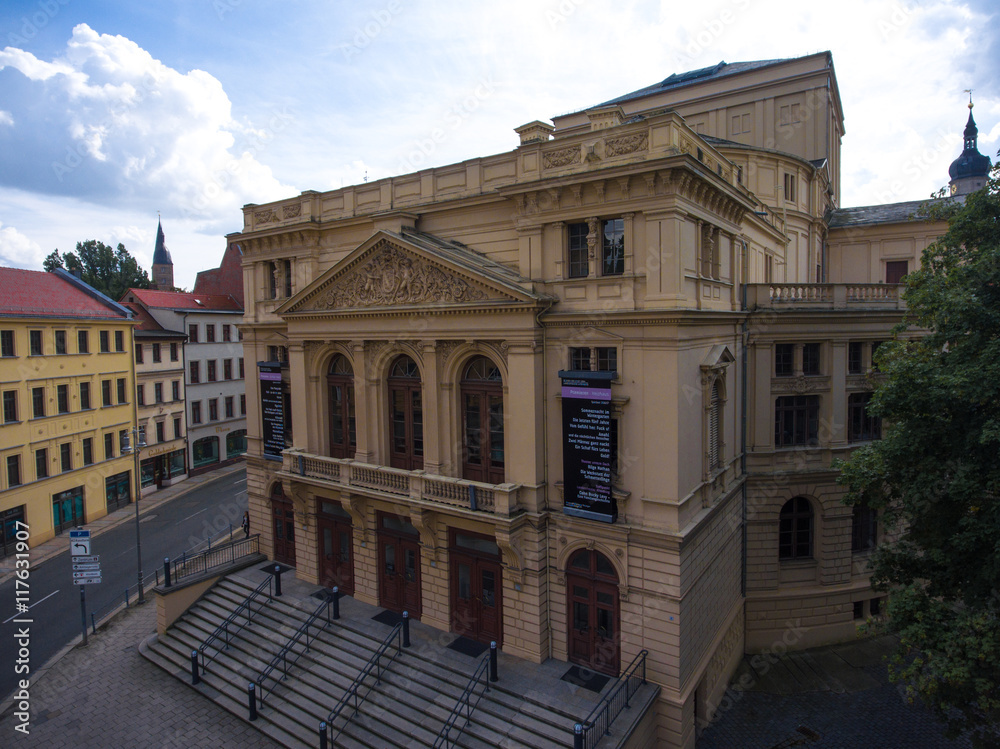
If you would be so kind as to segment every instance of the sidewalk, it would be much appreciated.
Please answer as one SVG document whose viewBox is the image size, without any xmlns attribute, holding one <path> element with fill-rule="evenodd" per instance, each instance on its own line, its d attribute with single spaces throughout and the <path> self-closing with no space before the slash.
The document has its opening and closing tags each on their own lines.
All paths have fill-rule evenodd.
<svg viewBox="0 0 1000 749">
<path fill-rule="evenodd" d="M 140 518 L 146 513 L 175 498 L 191 491 L 204 484 L 245 469 L 245 462 L 240 461 L 212 471 L 200 474 L 141 498 L 139 502 L 139 512 Z M 124 523 L 135 520 L 135 503 L 130 504 L 82 527 L 91 531 L 92 538 Z M 31 567 L 36 567 L 69 548 L 69 534 L 65 532 L 30 549 Z M 0 585 L 13 577 L 15 557 L 12 555 L 0 560 Z"/>
</svg>

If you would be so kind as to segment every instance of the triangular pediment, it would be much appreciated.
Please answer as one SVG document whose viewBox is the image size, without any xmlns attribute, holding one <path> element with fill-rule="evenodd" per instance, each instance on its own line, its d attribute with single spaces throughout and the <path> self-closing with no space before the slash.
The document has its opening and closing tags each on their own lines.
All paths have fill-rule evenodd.
<svg viewBox="0 0 1000 749">
<path fill-rule="evenodd" d="M 440 240 L 430 241 L 427 235 L 406 236 L 387 231 L 379 231 L 276 310 L 279 315 L 406 307 L 464 306 L 536 303 L 541 297 L 520 287 L 511 271 L 462 246 Z"/>
</svg>

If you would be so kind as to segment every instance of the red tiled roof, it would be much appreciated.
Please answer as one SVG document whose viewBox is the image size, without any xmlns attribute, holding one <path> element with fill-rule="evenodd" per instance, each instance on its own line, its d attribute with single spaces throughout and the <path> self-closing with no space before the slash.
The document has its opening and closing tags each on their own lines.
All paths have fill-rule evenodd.
<svg viewBox="0 0 1000 749">
<path fill-rule="evenodd" d="M 237 301 L 228 295 L 191 293 L 132 288 L 127 291 L 123 299 L 131 295 L 143 305 L 149 308 L 243 312 L 242 308 Z"/>
<path fill-rule="evenodd" d="M 87 293 L 55 273 L 0 267 L 0 315 L 51 317 L 74 317 L 124 319 L 124 315 L 105 302 Z"/>
<path fill-rule="evenodd" d="M 136 329 L 137 332 L 159 332 L 165 330 L 141 305 L 132 303 L 123 303 L 123 305 L 133 312 L 134 318 L 137 322 Z"/>
</svg>

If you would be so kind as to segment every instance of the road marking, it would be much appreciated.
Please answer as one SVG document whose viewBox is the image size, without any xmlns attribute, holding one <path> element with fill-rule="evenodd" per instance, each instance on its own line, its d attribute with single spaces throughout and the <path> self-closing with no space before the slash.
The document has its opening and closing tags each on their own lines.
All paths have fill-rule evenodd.
<svg viewBox="0 0 1000 749">
<path fill-rule="evenodd" d="M 236 484 L 246 483 L 246 478 L 237 481 L 233 482 L 232 481 L 232 485 L 238 485 Z"/>
<path fill-rule="evenodd" d="M 28 608 L 29 610 L 35 606 L 36 606 L 59 592 L 59 588 L 48 595 L 32 604 Z M 13 619 L 19 616 L 23 616 L 23 612 L 19 612 L 2 622 L 3 625 L 9 622 Z"/>
<path fill-rule="evenodd" d="M 184 518 L 180 521 L 178 522 L 184 522 L 202 513 L 207 511 L 212 508 L 205 508 L 188 516 Z"/>
</svg>

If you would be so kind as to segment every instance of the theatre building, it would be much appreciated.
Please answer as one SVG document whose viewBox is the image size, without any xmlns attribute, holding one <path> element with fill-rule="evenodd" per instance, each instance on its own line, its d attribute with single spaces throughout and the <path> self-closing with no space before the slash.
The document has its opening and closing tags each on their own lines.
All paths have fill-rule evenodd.
<svg viewBox="0 0 1000 749">
<path fill-rule="evenodd" d="M 694 746 L 697 721 L 710 717 L 742 655 L 784 642 L 800 647 L 847 637 L 873 600 L 863 560 L 879 526 L 842 505 L 831 461 L 879 434 L 862 406 L 871 390 L 871 353 L 902 315 L 896 262 L 914 263 L 943 226 L 911 220 L 912 212 L 840 211 L 840 144 L 844 122 L 831 56 L 826 53 L 795 59 L 719 65 L 668 79 L 597 107 L 516 128 L 520 143 L 513 151 L 335 190 L 244 208 L 244 231 L 228 238 L 243 251 L 250 524 L 261 531 L 265 551 L 307 581 L 339 587 L 362 601 L 409 614 L 434 627 L 499 644 L 504 653 L 537 662 L 553 658 L 616 675 L 645 649 L 648 677 L 661 686 L 655 723 L 663 746 Z"/>
</svg>

